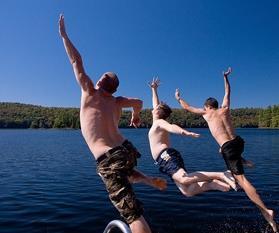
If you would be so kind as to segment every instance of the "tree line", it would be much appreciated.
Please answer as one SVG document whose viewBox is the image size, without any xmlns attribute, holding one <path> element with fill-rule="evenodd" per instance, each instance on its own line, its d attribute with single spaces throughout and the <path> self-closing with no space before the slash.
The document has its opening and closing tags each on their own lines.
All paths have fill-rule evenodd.
<svg viewBox="0 0 279 233">
<path fill-rule="evenodd" d="M 47 107 L 17 103 L 0 102 L 0 128 L 65 128 L 80 129 L 79 108 L 69 108 Z M 279 128 L 279 104 L 265 108 L 246 108 L 232 109 L 231 111 L 233 123 L 235 127 L 248 128 Z M 206 128 L 207 125 L 204 119 L 200 116 L 187 112 L 182 109 L 174 109 L 168 120 L 170 123 L 174 123 L 184 128 Z M 140 112 L 141 118 L 141 128 L 147 128 L 151 127 L 152 121 L 152 116 L 151 109 L 145 109 Z M 120 128 L 128 128 L 131 117 L 131 111 L 123 110 L 119 125 Z"/>
</svg>

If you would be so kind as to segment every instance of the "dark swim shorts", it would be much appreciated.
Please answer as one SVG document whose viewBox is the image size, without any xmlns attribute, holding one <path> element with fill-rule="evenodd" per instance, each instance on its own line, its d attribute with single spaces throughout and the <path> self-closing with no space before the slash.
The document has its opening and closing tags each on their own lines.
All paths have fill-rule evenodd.
<svg viewBox="0 0 279 233">
<path fill-rule="evenodd" d="M 143 213 L 143 207 L 140 201 L 136 199 L 136 197 L 128 178 L 132 174 L 133 170 L 137 163 L 137 157 L 139 154 L 132 144 L 127 140 L 120 146 L 118 146 L 110 150 L 100 157 L 97 161 L 97 171 L 105 184 L 107 191 L 108 191 L 110 200 L 128 224 L 132 223 L 134 221 L 140 217 Z"/>
<path fill-rule="evenodd" d="M 173 174 L 177 172 L 180 168 L 182 168 L 186 171 L 183 159 L 178 151 L 172 148 L 164 148 L 160 153 L 156 161 L 159 166 L 159 171 L 165 174 L 166 174 L 172 178 Z"/>
<path fill-rule="evenodd" d="M 233 174 L 237 175 L 241 175 L 245 173 L 244 172 L 241 154 L 243 153 L 244 149 L 244 140 L 239 136 L 238 135 L 235 139 L 228 141 L 222 145 L 221 150 L 221 152 L 226 163 L 227 167 L 232 173 Z"/>
</svg>

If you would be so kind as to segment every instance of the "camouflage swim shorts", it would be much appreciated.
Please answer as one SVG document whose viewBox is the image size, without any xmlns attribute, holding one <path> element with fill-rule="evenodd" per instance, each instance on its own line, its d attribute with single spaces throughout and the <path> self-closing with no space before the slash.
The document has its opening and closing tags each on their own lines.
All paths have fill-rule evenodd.
<svg viewBox="0 0 279 233">
<path fill-rule="evenodd" d="M 126 221 L 129 224 L 139 218 L 143 213 L 143 207 L 140 201 L 136 199 L 136 197 L 128 178 L 132 173 L 133 169 L 136 165 L 136 159 L 135 152 L 128 149 L 122 145 L 117 147 L 110 150 L 106 153 L 106 157 L 99 162 L 97 166 L 97 172 L 101 177 L 104 183 L 109 194 L 109 197 L 114 206 L 116 207 L 120 214 Z"/>
</svg>

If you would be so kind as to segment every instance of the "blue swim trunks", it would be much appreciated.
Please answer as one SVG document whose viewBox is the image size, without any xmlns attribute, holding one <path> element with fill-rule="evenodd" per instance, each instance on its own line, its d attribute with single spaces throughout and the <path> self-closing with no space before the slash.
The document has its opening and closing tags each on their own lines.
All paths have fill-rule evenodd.
<svg viewBox="0 0 279 233">
<path fill-rule="evenodd" d="M 160 153 L 157 159 L 156 160 L 158 166 L 159 164 L 159 171 L 165 174 L 166 174 L 172 178 L 173 174 L 177 172 L 180 168 L 182 168 L 186 171 L 185 167 L 184 162 L 179 152 L 173 148 L 164 148 Z"/>
</svg>

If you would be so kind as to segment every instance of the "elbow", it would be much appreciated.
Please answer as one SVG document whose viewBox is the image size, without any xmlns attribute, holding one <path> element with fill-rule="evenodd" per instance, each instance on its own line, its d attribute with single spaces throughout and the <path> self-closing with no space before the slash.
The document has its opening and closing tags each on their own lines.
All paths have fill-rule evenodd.
<svg viewBox="0 0 279 233">
<path fill-rule="evenodd" d="M 141 110 L 143 106 L 143 101 L 139 99 L 136 99 L 134 103 L 134 107 L 133 105 L 134 111 L 139 111 L 137 112 L 141 111 Z"/>
<path fill-rule="evenodd" d="M 182 108 L 188 111 L 191 111 L 191 108 L 187 105 L 182 105 Z"/>
<path fill-rule="evenodd" d="M 139 102 L 137 104 L 139 109 L 142 109 L 143 105 L 143 101 L 139 99 L 137 101 Z"/>
</svg>

